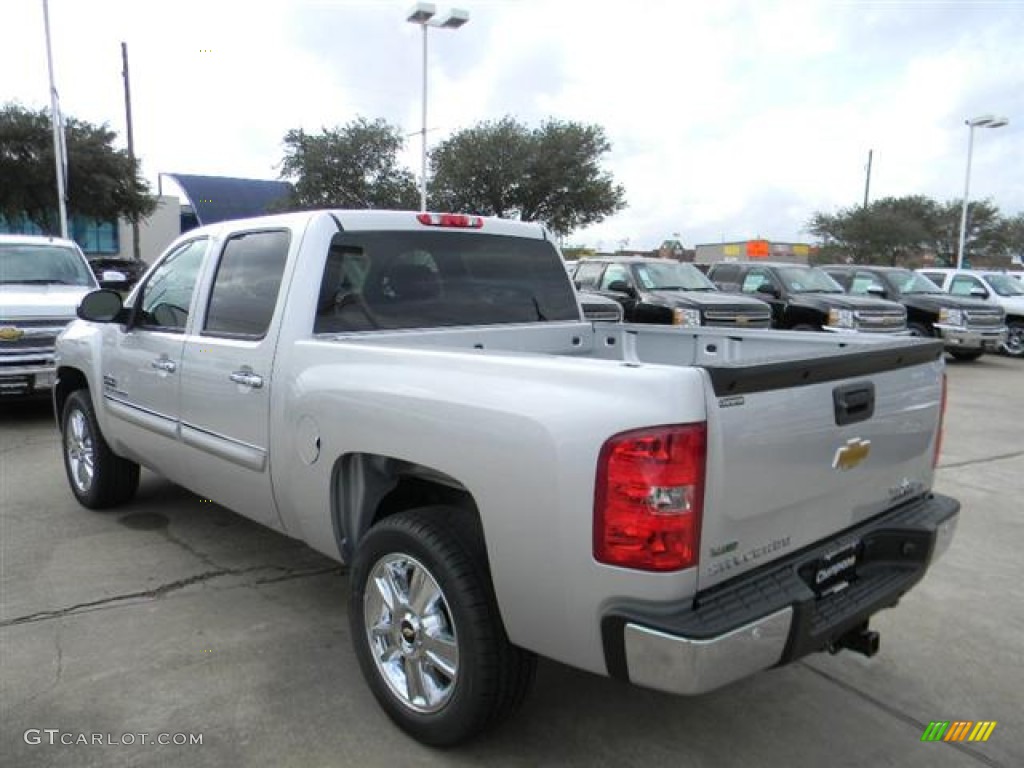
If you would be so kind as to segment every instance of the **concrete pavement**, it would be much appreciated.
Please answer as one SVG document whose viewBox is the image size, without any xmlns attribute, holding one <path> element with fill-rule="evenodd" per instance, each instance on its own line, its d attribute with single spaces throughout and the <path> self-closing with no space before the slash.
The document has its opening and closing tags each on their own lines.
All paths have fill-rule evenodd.
<svg viewBox="0 0 1024 768">
<path fill-rule="evenodd" d="M 378 708 L 357 670 L 348 632 L 345 575 L 340 567 L 299 543 L 280 536 L 146 473 L 138 496 L 124 509 L 97 514 L 78 507 L 67 488 L 48 404 L 0 403 L 0 763 L 4 766 L 368 766 L 385 765 L 594 766 L 727 765 L 1024 766 L 1024 601 L 1020 596 L 1024 540 L 1024 362 L 988 356 L 972 364 L 950 364 L 946 441 L 936 489 L 962 500 L 961 525 L 951 550 L 900 606 L 872 621 L 882 636 L 881 652 L 871 660 L 852 654 L 813 657 L 693 700 L 666 696 L 542 661 L 537 684 L 522 713 L 494 733 L 460 750 L 438 751 L 422 747 L 394 728 Z M 987 744 L 922 744 L 921 733 L 930 720 L 998 720 Z M 141 745 L 141 735 L 192 738 L 201 734 L 202 744 Z M 117 740 L 131 733 L 134 744 L 59 744 L 94 734 Z M 44 729 L 57 729 L 52 746 Z"/>
</svg>

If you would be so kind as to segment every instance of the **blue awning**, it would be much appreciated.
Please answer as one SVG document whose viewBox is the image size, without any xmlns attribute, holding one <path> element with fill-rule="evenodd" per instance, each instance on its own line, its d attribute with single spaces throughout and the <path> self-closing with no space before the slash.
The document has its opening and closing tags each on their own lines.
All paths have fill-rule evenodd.
<svg viewBox="0 0 1024 768">
<path fill-rule="evenodd" d="M 201 226 L 226 220 L 246 218 L 267 214 L 270 206 L 288 196 L 293 188 L 288 182 L 168 173 L 160 175 L 173 179 L 184 192 Z"/>
</svg>

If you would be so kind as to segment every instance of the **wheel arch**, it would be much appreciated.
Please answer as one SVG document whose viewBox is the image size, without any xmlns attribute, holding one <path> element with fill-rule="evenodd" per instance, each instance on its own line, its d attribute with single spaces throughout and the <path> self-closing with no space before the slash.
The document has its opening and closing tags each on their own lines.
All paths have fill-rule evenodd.
<svg viewBox="0 0 1024 768">
<path fill-rule="evenodd" d="M 80 389 L 89 389 L 88 379 L 80 369 L 69 366 L 62 366 L 57 369 L 55 382 L 53 388 L 52 399 L 56 421 L 59 427 L 65 403 L 72 393 Z"/>
<path fill-rule="evenodd" d="M 477 525 L 481 524 L 478 507 L 472 495 L 461 482 L 447 474 L 431 467 L 384 455 L 368 453 L 349 453 L 338 458 L 333 465 L 331 481 L 331 519 L 338 548 L 344 562 L 351 562 L 359 542 L 373 525 L 384 518 L 409 509 L 434 505 L 455 506 L 471 514 Z"/>
</svg>

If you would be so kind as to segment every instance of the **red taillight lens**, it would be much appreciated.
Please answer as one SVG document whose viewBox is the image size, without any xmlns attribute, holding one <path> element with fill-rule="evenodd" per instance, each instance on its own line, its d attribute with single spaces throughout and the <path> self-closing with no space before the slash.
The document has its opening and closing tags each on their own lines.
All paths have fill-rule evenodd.
<svg viewBox="0 0 1024 768">
<path fill-rule="evenodd" d="M 943 372 L 941 386 L 941 396 L 939 417 L 937 431 L 935 441 L 935 446 L 933 458 L 933 468 L 937 467 L 940 457 L 943 439 L 944 421 L 944 416 L 947 404 L 947 380 L 945 372 Z"/>
<path fill-rule="evenodd" d="M 700 423 L 626 432 L 610 438 L 602 448 L 598 462 L 594 520 L 594 556 L 599 562 L 647 571 L 672 571 L 697 565 L 703 500 L 706 459 L 706 424 Z"/>
<path fill-rule="evenodd" d="M 483 227 L 483 219 L 478 216 L 473 216 L 461 214 L 454 214 L 446 213 L 442 214 L 434 213 L 421 213 L 417 215 L 417 220 L 422 224 L 429 226 L 447 227 L 456 228 L 468 228 L 479 229 Z"/>
</svg>

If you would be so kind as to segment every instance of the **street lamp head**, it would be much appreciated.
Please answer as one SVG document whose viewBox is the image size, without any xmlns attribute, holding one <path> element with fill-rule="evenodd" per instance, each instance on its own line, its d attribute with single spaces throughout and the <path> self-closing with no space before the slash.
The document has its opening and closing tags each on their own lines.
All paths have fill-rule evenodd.
<svg viewBox="0 0 1024 768">
<path fill-rule="evenodd" d="M 431 3 L 417 2 L 410 10 L 407 16 L 407 21 L 412 23 L 421 24 L 427 24 L 434 16 L 436 12 L 436 6 Z"/>
<path fill-rule="evenodd" d="M 449 29 L 458 29 L 469 21 L 469 12 L 462 9 L 452 9 L 441 19 L 430 22 L 439 27 Z"/>
<path fill-rule="evenodd" d="M 992 128 L 1005 126 L 1009 122 L 1006 117 L 1000 117 L 990 114 L 985 114 L 965 121 L 965 124 L 971 127 L 990 127 Z"/>
</svg>

